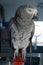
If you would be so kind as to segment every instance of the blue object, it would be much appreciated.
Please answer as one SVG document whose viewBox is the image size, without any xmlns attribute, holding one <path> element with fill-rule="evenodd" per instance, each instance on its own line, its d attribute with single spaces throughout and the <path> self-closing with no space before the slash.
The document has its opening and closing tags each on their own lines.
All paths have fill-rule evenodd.
<svg viewBox="0 0 43 65">
<path fill-rule="evenodd" d="M 9 22 L 3 22 L 3 26 L 7 27 L 9 24 Z"/>
</svg>

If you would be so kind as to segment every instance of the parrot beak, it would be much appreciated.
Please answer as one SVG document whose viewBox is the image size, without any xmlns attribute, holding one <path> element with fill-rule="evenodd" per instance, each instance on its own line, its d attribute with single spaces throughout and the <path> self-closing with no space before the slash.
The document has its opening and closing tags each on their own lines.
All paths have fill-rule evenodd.
<svg viewBox="0 0 43 65">
<path fill-rule="evenodd" d="M 38 12 L 36 16 L 35 14 L 32 19 L 36 21 L 38 20 Z"/>
</svg>

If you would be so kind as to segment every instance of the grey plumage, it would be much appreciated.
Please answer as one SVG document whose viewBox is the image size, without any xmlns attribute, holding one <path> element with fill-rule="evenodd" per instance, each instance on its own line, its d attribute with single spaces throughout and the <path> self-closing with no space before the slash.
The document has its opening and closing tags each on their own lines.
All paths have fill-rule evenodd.
<svg viewBox="0 0 43 65">
<path fill-rule="evenodd" d="M 34 35 L 35 27 L 33 20 L 33 17 L 36 16 L 37 16 L 37 9 L 35 7 L 24 5 L 25 6 L 20 6 L 17 10 L 15 14 L 15 16 L 12 20 L 12 22 L 10 26 L 11 32 L 12 44 L 13 42 L 14 48 L 19 49 L 19 48 L 23 48 L 24 50 L 25 51 L 30 42 L 29 39 L 29 38 Z M 31 34 L 32 32 L 32 35 Z"/>
</svg>

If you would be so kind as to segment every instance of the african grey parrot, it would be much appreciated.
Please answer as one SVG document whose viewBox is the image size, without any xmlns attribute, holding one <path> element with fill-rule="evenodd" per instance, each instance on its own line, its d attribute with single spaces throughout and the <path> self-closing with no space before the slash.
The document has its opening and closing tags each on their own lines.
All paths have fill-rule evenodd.
<svg viewBox="0 0 43 65">
<path fill-rule="evenodd" d="M 22 49 L 22 54 L 23 52 L 25 56 L 26 50 L 26 49 L 29 45 L 30 44 L 30 40 L 28 39 L 32 38 L 30 37 L 34 35 L 35 27 L 34 22 L 34 18 L 37 18 L 37 12 L 38 14 L 37 10 L 38 9 L 32 6 L 24 5 L 22 5 L 24 6 L 20 6 L 17 10 L 15 14 L 15 17 L 11 18 L 9 25 L 9 29 L 11 30 L 11 40 L 13 44 L 14 48 L 15 49 L 16 49 L 14 53 L 15 54 L 13 55 L 18 54 L 18 49 Z M 31 35 L 31 33 L 32 33 L 32 34 Z"/>
</svg>

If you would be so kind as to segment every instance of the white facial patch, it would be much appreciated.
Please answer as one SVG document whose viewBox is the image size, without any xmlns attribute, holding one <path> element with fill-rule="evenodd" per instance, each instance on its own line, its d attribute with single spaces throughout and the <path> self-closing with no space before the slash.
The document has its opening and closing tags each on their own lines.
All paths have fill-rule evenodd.
<svg viewBox="0 0 43 65">
<path fill-rule="evenodd" d="M 32 14 L 32 9 L 30 8 L 26 8 L 26 12 L 29 14 Z"/>
<path fill-rule="evenodd" d="M 33 8 L 35 9 L 30 8 L 26 8 L 26 12 L 31 15 L 32 13 L 32 15 L 36 15 L 37 13 L 37 9 Z"/>
</svg>

